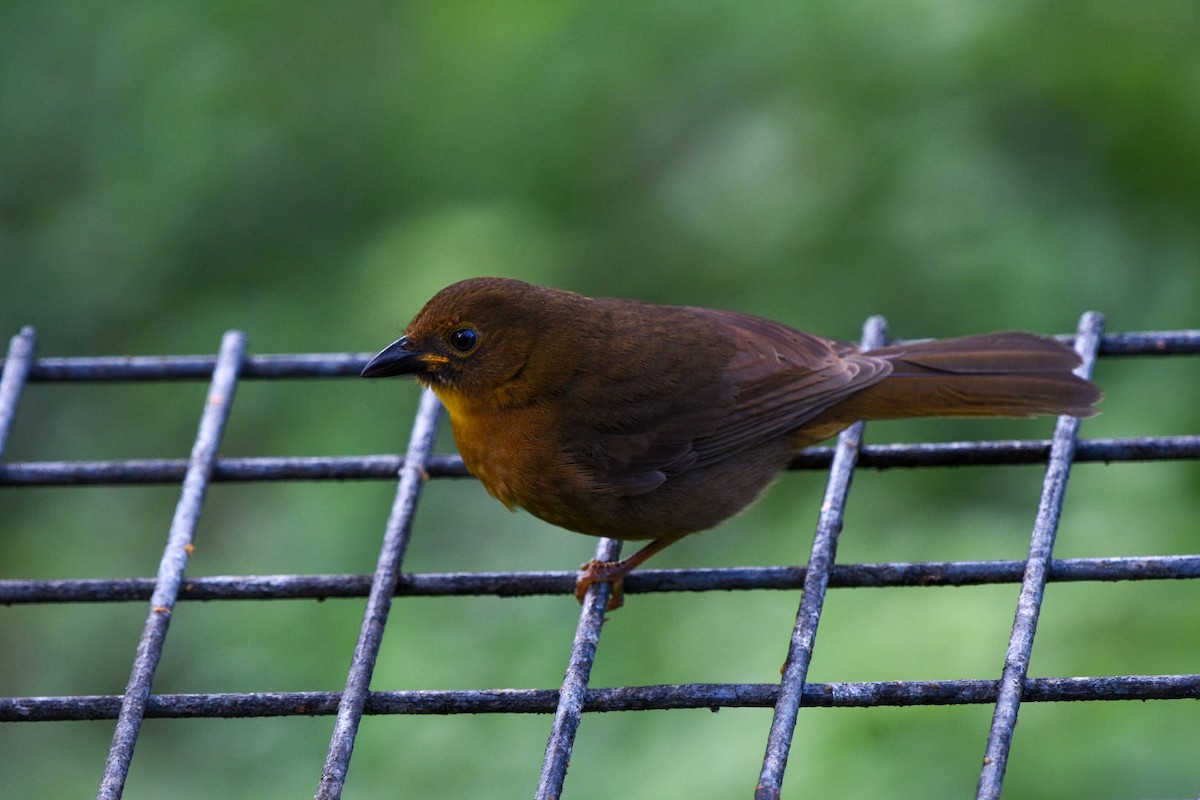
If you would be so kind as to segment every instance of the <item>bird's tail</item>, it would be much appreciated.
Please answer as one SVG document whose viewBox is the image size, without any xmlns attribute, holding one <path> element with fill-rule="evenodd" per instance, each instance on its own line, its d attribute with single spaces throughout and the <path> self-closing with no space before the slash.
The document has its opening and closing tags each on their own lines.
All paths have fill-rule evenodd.
<svg viewBox="0 0 1200 800">
<path fill-rule="evenodd" d="M 829 408 L 797 434 L 797 444 L 804 445 L 819 441 L 858 420 L 879 420 L 924 417 L 1028 417 L 1064 414 L 1084 418 L 1098 413 L 1093 405 L 1103 397 L 1096 385 L 1072 372 L 1082 361 L 1073 349 L 1054 339 L 1029 333 L 1007 332 L 959 338 L 893 345 L 868 351 L 864 355 L 887 360 L 892 368 L 887 377 Z"/>
<path fill-rule="evenodd" d="M 887 378 L 849 398 L 865 419 L 890 419 L 937 416 L 966 417 L 1030 417 L 1053 413 L 1086 418 L 1097 413 L 1093 405 L 1103 397 L 1096 385 L 1072 372 L 1082 362 L 1078 354 L 1068 346 L 1049 337 L 1017 332 L 999 333 L 889 346 L 868 351 L 867 355 L 888 360 L 893 368 Z"/>
</svg>

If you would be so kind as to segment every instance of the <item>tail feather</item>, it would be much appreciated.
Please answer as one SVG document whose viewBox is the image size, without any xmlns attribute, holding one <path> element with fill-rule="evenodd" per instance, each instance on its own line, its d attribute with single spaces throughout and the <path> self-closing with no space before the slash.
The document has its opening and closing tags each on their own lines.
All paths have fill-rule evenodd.
<svg viewBox="0 0 1200 800">
<path fill-rule="evenodd" d="M 1079 366 L 1081 359 L 1075 351 L 1056 339 L 1029 333 L 1004 332 L 999 333 L 888 346 L 869 351 L 869 355 L 885 358 L 893 363 L 893 375 L 918 375 L 930 372 L 942 374 L 1001 374 L 1069 372 Z"/>
<path fill-rule="evenodd" d="M 889 346 L 868 351 L 867 355 L 886 359 L 893 369 L 886 379 L 857 393 L 836 407 L 839 417 L 849 415 L 855 419 L 895 419 L 917 417 L 1030 417 L 1049 414 L 1066 414 L 1083 418 L 1097 414 L 1094 404 L 1103 396 L 1095 385 L 1072 372 L 1081 362 L 1076 352 L 1055 339 L 1026 333 L 1009 332 Z"/>
</svg>

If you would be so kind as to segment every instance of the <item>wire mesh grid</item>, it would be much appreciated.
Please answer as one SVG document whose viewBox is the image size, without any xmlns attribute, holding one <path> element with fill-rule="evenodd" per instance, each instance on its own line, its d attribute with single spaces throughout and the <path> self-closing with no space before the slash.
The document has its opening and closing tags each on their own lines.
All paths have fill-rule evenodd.
<svg viewBox="0 0 1200 800">
<path fill-rule="evenodd" d="M 983 756 L 976 796 L 999 798 L 1022 702 L 1200 698 L 1200 673 L 1058 678 L 1028 676 L 1031 649 L 1047 581 L 1132 581 L 1200 578 L 1200 555 L 1056 559 L 1051 555 L 1073 463 L 1200 459 L 1200 435 L 1080 440 L 1078 419 L 1060 418 L 1050 441 L 1006 441 L 864 446 L 862 422 L 843 432 L 834 448 L 813 448 L 796 456 L 792 469 L 829 469 L 827 488 L 806 566 L 638 571 L 626 580 L 627 593 L 802 588 L 787 658 L 778 684 L 696 684 L 590 687 L 589 676 L 597 655 L 610 586 L 598 583 L 587 593 L 559 689 L 370 691 L 371 679 L 393 596 L 562 594 L 573 591 L 574 572 L 405 574 L 401 568 L 425 480 L 467 475 L 458 457 L 432 453 L 441 409 L 433 394 L 423 394 L 405 456 L 220 458 L 217 454 L 239 380 L 357 375 L 368 354 L 247 355 L 244 334 L 227 332 L 216 357 L 35 358 L 36 334 L 28 327 L 13 337 L 0 382 L 0 485 L 9 487 L 176 483 L 182 487 L 156 578 L 0 581 L 0 603 L 149 602 L 125 692 L 118 696 L 0 697 L 0 721 L 117 720 L 97 797 L 120 798 L 144 718 L 332 715 L 336 717 L 315 797 L 340 798 L 363 714 L 553 713 L 536 798 L 562 796 L 577 731 L 586 711 L 743 707 L 774 708 L 755 797 L 779 798 L 801 707 L 848 707 L 993 704 L 991 729 L 979 735 Z M 837 543 L 855 469 L 1033 463 L 1047 464 L 1026 560 L 855 564 L 834 564 Z M 1020 582 L 1020 593 L 1002 671 L 996 678 L 962 680 L 813 683 L 806 680 L 828 587 L 961 586 Z M 181 600 L 365 597 L 368 601 L 343 692 L 151 693 L 175 604 Z M 398 484 L 374 575 L 257 575 L 184 578 L 207 488 L 212 482 L 396 479 Z M 149 381 L 209 379 L 210 387 L 190 458 L 7 463 L 3 455 L 23 390 L 29 382 Z M 1098 356 L 1200 355 L 1200 330 L 1104 335 L 1101 315 L 1085 314 L 1073 339 L 1088 376 Z M 864 328 L 863 345 L 877 346 L 887 339 L 884 321 L 873 317 Z M 617 559 L 621 543 L 603 538 L 595 550 L 598 559 Z"/>
</svg>

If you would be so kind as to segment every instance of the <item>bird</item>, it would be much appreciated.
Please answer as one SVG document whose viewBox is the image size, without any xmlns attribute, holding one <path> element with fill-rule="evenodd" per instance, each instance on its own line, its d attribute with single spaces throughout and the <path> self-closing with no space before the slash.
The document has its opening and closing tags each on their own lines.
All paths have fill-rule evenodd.
<svg viewBox="0 0 1200 800">
<path fill-rule="evenodd" d="M 684 536 L 713 527 L 740 512 L 762 494 L 799 450 L 833 436 L 858 421 L 926 417 L 1031 417 L 1041 415 L 1092 416 L 1102 393 L 1093 383 L 1073 373 L 1082 360 L 1072 348 L 1054 338 L 1020 331 L 893 344 L 864 351 L 853 343 L 813 335 L 772 320 L 726 310 L 656 304 L 632 299 L 596 298 L 508 278 L 478 277 L 457 282 L 436 293 L 414 317 L 402 336 L 368 361 L 360 374 L 368 378 L 410 375 L 435 393 L 447 411 L 461 459 L 488 492 L 511 510 L 520 508 L 556 526 L 588 535 L 649 542 L 621 561 L 591 561 L 581 567 L 574 594 L 582 602 L 589 587 L 601 581 L 612 585 L 608 611 L 623 604 L 623 580 L 630 571 Z"/>
</svg>

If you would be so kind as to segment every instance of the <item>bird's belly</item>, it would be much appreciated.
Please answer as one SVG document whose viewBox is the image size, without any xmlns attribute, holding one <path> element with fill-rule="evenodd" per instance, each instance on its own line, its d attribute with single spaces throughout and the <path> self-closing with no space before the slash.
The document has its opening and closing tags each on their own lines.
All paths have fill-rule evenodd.
<svg viewBox="0 0 1200 800">
<path fill-rule="evenodd" d="M 594 519 L 604 523 L 601 527 L 586 532 L 622 539 L 652 539 L 671 536 L 680 536 L 714 527 L 751 505 L 774 480 L 786 464 L 791 452 L 790 445 L 781 440 L 740 453 L 716 463 L 691 469 L 669 477 L 661 486 L 644 494 L 610 497 L 595 513 Z"/>
<path fill-rule="evenodd" d="M 711 528 L 740 512 L 760 496 L 786 463 L 790 448 L 783 446 L 745 452 L 723 462 L 673 475 L 653 491 L 632 495 L 621 494 L 596 483 L 576 465 L 556 464 L 519 472 L 512 469 L 516 461 L 484 457 L 474 469 L 490 493 L 511 507 L 518 506 L 549 523 L 584 534 L 628 540 L 644 540 L 680 536 Z M 525 463 L 537 463 L 535 458 Z"/>
<path fill-rule="evenodd" d="M 481 410 L 442 401 L 452 410 L 451 421 L 459 451 L 468 470 L 481 481 L 487 491 L 511 509 L 522 508 L 549 523 L 581 533 L 623 539 L 649 539 L 682 535 L 713 527 L 753 502 L 785 465 L 793 449 L 784 438 L 742 452 L 720 462 L 672 475 L 660 487 L 642 494 L 624 495 L 598 481 L 580 464 L 563 452 L 561 433 L 547 410 L 535 406 Z"/>
</svg>

